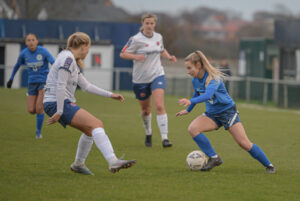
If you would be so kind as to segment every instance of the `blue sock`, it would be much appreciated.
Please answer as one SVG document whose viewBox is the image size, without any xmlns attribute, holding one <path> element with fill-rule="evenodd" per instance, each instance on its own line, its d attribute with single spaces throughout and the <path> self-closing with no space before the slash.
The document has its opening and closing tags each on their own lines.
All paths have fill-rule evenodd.
<svg viewBox="0 0 300 201">
<path fill-rule="evenodd" d="M 209 140 L 204 134 L 200 133 L 200 134 L 193 138 L 193 139 L 197 144 L 202 151 L 209 157 L 216 155 L 216 153 L 213 148 L 212 145 L 211 145 Z"/>
<path fill-rule="evenodd" d="M 257 160 L 263 165 L 266 167 L 270 165 L 271 163 L 268 159 L 265 154 L 260 147 L 255 144 L 254 143 L 250 151 L 249 152 L 250 155 Z"/>
<path fill-rule="evenodd" d="M 37 134 L 40 134 L 41 132 L 42 127 L 44 120 L 45 114 L 44 113 L 42 114 L 37 114 L 36 117 L 36 123 L 37 131 L 36 129 Z"/>
</svg>

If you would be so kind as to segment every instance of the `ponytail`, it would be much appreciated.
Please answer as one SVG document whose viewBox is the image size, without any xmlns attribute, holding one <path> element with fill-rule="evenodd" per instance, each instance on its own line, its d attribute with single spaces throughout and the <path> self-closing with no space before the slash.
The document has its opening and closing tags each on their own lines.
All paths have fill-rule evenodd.
<svg viewBox="0 0 300 201">
<path fill-rule="evenodd" d="M 210 82 L 210 81 L 214 79 L 218 81 L 226 76 L 220 71 L 211 65 L 209 61 L 205 55 L 199 50 L 196 51 L 188 55 L 185 59 L 185 61 L 188 61 L 195 65 L 198 63 L 196 62 L 200 62 L 205 71 L 208 73 L 208 76 L 206 80 L 205 86 L 207 86 Z"/>
</svg>

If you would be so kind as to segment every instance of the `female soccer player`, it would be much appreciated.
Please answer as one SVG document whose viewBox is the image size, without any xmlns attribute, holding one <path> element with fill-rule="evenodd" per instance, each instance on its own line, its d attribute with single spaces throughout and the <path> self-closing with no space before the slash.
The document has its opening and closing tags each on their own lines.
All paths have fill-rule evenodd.
<svg viewBox="0 0 300 201">
<path fill-rule="evenodd" d="M 62 51 L 58 56 L 49 73 L 45 87 L 44 106 L 45 112 L 51 117 L 47 120 L 47 124 L 53 124 L 58 122 L 65 127 L 69 125 L 83 132 L 79 140 L 77 151 L 74 163 L 71 166 L 71 170 L 78 173 L 94 175 L 86 166 L 85 162 L 94 141 L 96 145 L 102 153 L 109 164 L 109 170 L 114 173 L 123 168 L 127 168 L 136 163 L 136 160 L 121 160 L 116 157 L 110 141 L 104 130 L 102 121 L 98 119 L 88 112 L 75 104 L 76 100 L 74 96 L 78 84 L 84 92 L 85 91 L 101 96 L 107 97 L 124 102 L 124 97 L 119 94 L 115 94 L 97 87 L 87 81 L 80 71 L 80 68 L 84 67 L 82 61 L 88 53 L 91 43 L 90 37 L 86 34 L 81 32 L 76 32 L 69 37 L 67 43 L 67 49 Z"/>
<path fill-rule="evenodd" d="M 192 111 L 192 110 L 197 103 L 206 102 L 206 112 L 193 120 L 188 129 L 189 132 L 199 147 L 209 158 L 208 163 L 200 170 L 207 171 L 222 164 L 222 160 L 215 152 L 207 137 L 202 133 L 205 132 L 215 130 L 222 126 L 230 132 L 236 142 L 245 150 L 249 152 L 251 156 L 259 161 L 266 169 L 267 173 L 275 173 L 276 169 L 275 168 L 268 159 L 260 147 L 250 141 L 247 136 L 243 126 L 239 118 L 239 115 L 234 102 L 227 92 L 222 80 L 223 74 L 209 63 L 204 54 L 200 50 L 192 53 L 185 58 L 185 65 L 189 74 L 193 77 L 192 83 L 195 90 L 192 100 L 184 98 L 179 100 L 179 104 L 185 106 L 189 106 L 188 108 L 177 113 L 176 116 L 180 116 L 185 115 Z"/>
<path fill-rule="evenodd" d="M 47 49 L 38 45 L 38 39 L 36 35 L 32 33 L 28 33 L 25 39 L 26 46 L 28 47 L 22 50 L 16 63 L 14 67 L 13 71 L 9 80 L 7 83 L 7 88 L 11 88 L 13 81 L 15 75 L 21 66 L 27 66 L 28 78 L 27 105 L 28 112 L 32 114 L 36 114 L 36 138 L 42 138 L 41 131 L 44 119 L 43 102 L 43 90 L 47 77 L 49 70 L 49 61 L 52 65 L 54 63 L 54 59 L 52 55 L 48 51 Z"/>
<path fill-rule="evenodd" d="M 161 63 L 161 57 L 167 58 L 173 62 L 176 62 L 176 57 L 170 55 L 166 49 L 164 48 L 162 35 L 154 31 L 157 19 L 155 15 L 149 13 L 142 16 L 142 24 L 141 31 L 134 36 L 130 38 L 119 56 L 124 59 L 133 60 L 133 89 L 141 107 L 142 113 L 141 115 L 146 133 L 145 144 L 148 148 L 152 146 L 152 134 L 151 121 L 152 117 L 151 112 L 151 94 L 153 97 L 154 105 L 156 112 L 157 121 L 161 134 L 163 147 L 171 147 L 172 145 L 168 138 L 168 119 L 164 104 L 165 77 L 163 67 Z"/>
</svg>

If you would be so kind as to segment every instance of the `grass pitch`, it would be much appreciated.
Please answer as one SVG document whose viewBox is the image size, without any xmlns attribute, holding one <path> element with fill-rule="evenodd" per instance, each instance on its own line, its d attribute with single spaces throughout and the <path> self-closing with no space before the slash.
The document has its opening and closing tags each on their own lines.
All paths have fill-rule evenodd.
<svg viewBox="0 0 300 201">
<path fill-rule="evenodd" d="M 168 149 L 162 149 L 160 135 L 156 123 L 155 113 L 153 110 L 153 148 L 145 148 L 144 143 L 144 131 L 140 116 L 140 108 L 132 92 L 124 92 L 126 100 L 124 104 L 113 100 L 78 91 L 76 95 L 78 105 L 87 110 L 102 120 L 106 131 L 118 157 L 125 153 L 125 159 L 137 159 L 137 164 L 133 167 L 112 175 L 108 170 L 107 163 L 94 144 L 85 164 L 96 176 L 86 176 L 73 173 L 68 169 L 74 159 L 80 132 L 70 127 L 64 128 L 58 124 L 50 126 L 43 125 L 43 140 L 35 139 L 35 117 L 27 113 L 25 89 L 1 89 L 0 120 L 1 127 L 0 136 L 0 201 L 18 201 L 22 200 L 35 201 L 47 200 L 64 201 L 74 200 L 79 201 L 114 201 L 118 200 L 127 201 L 157 201 L 232 200 L 267 200 L 300 200 L 300 156 L 300 113 L 296 111 L 259 107 L 251 105 L 237 104 L 241 118 L 249 138 L 261 147 L 277 169 L 277 173 L 273 175 L 265 174 L 265 168 L 237 145 L 229 134 L 223 128 L 206 134 L 217 152 L 222 158 L 224 162 L 222 166 L 216 168 L 209 172 L 192 172 L 186 167 L 185 158 L 188 153 L 198 148 L 187 132 L 187 128 L 190 122 L 204 111 L 204 104 L 198 105 L 191 114 L 181 117 L 175 117 L 175 113 L 183 109 L 177 103 L 179 97 L 166 96 L 166 107 L 169 119 L 169 137 L 174 146 Z"/>
</svg>

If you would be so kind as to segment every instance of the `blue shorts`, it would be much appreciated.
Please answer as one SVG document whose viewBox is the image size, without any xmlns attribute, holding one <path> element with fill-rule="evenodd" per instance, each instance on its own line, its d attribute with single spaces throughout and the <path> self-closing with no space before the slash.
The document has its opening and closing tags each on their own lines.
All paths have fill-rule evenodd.
<svg viewBox="0 0 300 201">
<path fill-rule="evenodd" d="M 158 88 L 165 89 L 166 83 L 165 77 L 166 76 L 162 75 L 153 80 L 153 82 L 149 83 L 133 83 L 133 90 L 135 94 L 137 99 L 141 100 L 145 100 L 149 97 L 151 96 L 153 90 Z"/>
<path fill-rule="evenodd" d="M 64 102 L 63 114 L 61 116 L 59 120 L 59 123 L 64 127 L 66 127 L 66 125 L 70 125 L 71 121 L 76 113 L 80 108 L 79 106 L 67 99 Z M 57 109 L 57 102 L 45 102 L 44 105 L 44 110 L 47 115 L 51 117 L 52 116 L 56 113 Z"/>
<path fill-rule="evenodd" d="M 237 123 L 240 122 L 239 113 L 236 108 L 236 106 L 233 106 L 233 107 L 221 113 L 215 114 L 210 114 L 205 112 L 204 115 L 208 117 L 214 121 L 217 125 L 219 129 L 222 126 L 224 126 L 225 130 L 227 130 L 232 126 Z"/>
<path fill-rule="evenodd" d="M 30 83 L 32 84 L 28 84 L 27 95 L 33 96 L 37 96 L 40 89 L 41 90 L 44 88 L 45 84 L 46 83 Z"/>
</svg>

